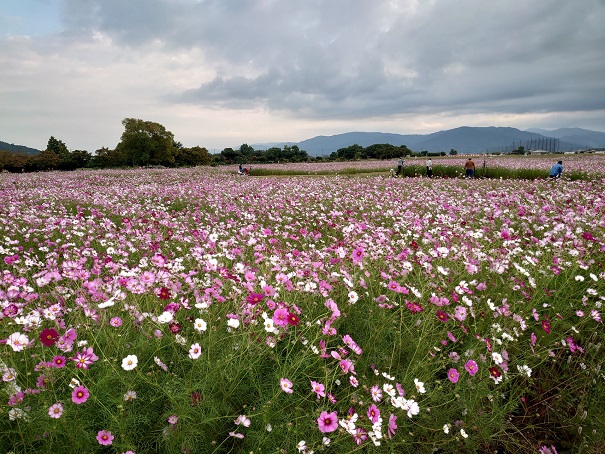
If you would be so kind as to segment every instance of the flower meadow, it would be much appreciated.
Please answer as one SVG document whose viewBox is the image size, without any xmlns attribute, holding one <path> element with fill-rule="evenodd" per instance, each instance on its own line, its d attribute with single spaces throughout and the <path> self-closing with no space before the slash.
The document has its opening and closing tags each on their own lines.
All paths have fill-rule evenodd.
<svg viewBox="0 0 605 454">
<path fill-rule="evenodd" d="M 239 177 L 224 169 L 129 170 L 0 175 L 0 375 L 0 447 L 5 452 L 225 453 L 398 452 L 579 452 L 596 453 L 605 450 L 605 388 L 603 314 L 605 299 L 605 180 L 569 181 L 482 180 L 329 176 L 290 178 Z"/>
<path fill-rule="evenodd" d="M 530 156 L 508 155 L 470 155 L 474 159 L 479 176 L 483 167 L 491 170 L 498 169 L 539 171 L 543 173 L 543 178 L 547 178 L 551 166 L 559 160 L 563 160 L 564 173 L 589 174 L 597 178 L 605 174 L 605 154 L 551 154 L 549 155 Z M 357 161 L 340 161 L 311 163 L 299 163 L 265 164 L 255 163 L 251 164 L 253 174 L 260 169 L 265 170 L 284 171 L 304 173 L 334 174 L 361 171 L 374 172 L 378 171 L 387 172 L 391 168 L 396 169 L 397 160 L 361 160 Z M 464 173 L 464 166 L 469 155 L 458 155 L 442 157 L 431 156 L 433 166 L 452 167 L 458 168 L 461 177 Z M 427 157 L 405 157 L 405 167 L 424 168 Z M 236 170 L 235 165 L 231 169 Z"/>
</svg>

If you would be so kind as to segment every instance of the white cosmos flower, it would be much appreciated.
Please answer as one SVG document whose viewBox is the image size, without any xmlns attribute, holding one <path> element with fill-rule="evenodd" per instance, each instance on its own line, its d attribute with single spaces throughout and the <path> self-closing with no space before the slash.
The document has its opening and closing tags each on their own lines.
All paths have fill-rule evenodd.
<svg viewBox="0 0 605 454">
<path fill-rule="evenodd" d="M 138 359 L 136 355 L 127 355 L 122 361 L 122 368 L 125 370 L 129 371 L 135 369 L 138 364 Z"/>
<path fill-rule="evenodd" d="M 270 333 L 276 333 L 278 332 L 274 325 L 274 323 L 273 319 L 269 318 L 268 318 L 264 320 L 264 326 L 266 331 Z"/>
<path fill-rule="evenodd" d="M 415 415 L 419 414 L 420 410 L 418 403 L 412 399 L 409 400 L 405 400 L 403 407 L 403 411 L 407 411 L 407 414 L 410 419 L 413 415 Z"/>
<path fill-rule="evenodd" d="M 159 323 L 170 323 L 173 319 L 173 313 L 168 311 L 164 311 L 157 319 Z"/>
<path fill-rule="evenodd" d="M 527 375 L 527 377 L 530 377 L 532 372 L 532 371 L 533 370 L 526 365 L 522 365 L 524 366 L 517 365 L 517 368 L 520 373 Z"/>
<path fill-rule="evenodd" d="M 6 343 L 11 346 L 14 351 L 21 351 L 29 343 L 29 339 L 26 335 L 19 332 L 15 332 L 9 336 Z"/>
<path fill-rule="evenodd" d="M 492 358 L 496 364 L 500 365 L 504 361 L 502 356 L 498 353 L 497 352 L 493 352 L 492 354 Z"/>
<path fill-rule="evenodd" d="M 355 304 L 358 300 L 359 297 L 358 296 L 357 292 L 353 291 L 350 291 L 348 294 L 349 304 Z"/>
<path fill-rule="evenodd" d="M 418 392 L 422 394 L 424 394 L 426 391 L 424 385 L 424 383 L 415 378 L 414 381 L 415 386 Z"/>
<path fill-rule="evenodd" d="M 201 356 L 202 350 L 202 349 L 199 343 L 195 343 L 191 345 L 189 352 L 189 357 L 192 359 L 197 359 Z"/>
<path fill-rule="evenodd" d="M 228 327 L 233 328 L 235 329 L 239 327 L 240 323 L 241 322 L 237 319 L 229 319 L 227 323 Z"/>
<path fill-rule="evenodd" d="M 197 331 L 202 332 L 206 331 L 207 327 L 207 323 L 202 319 L 199 318 L 194 321 L 194 327 Z"/>
</svg>

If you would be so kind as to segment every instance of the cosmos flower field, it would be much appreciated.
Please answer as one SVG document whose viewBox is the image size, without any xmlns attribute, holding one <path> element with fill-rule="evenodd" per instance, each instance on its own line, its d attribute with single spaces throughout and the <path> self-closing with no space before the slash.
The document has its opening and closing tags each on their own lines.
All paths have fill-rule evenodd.
<svg viewBox="0 0 605 454">
<path fill-rule="evenodd" d="M 195 168 L 0 175 L 0 386 L 0 448 L 5 452 L 225 453 L 356 452 L 601 452 L 605 447 L 605 390 L 603 310 L 605 298 L 605 180 L 565 181 L 483 180 L 328 176 L 283 178 L 241 177 L 228 170 Z"/>
</svg>

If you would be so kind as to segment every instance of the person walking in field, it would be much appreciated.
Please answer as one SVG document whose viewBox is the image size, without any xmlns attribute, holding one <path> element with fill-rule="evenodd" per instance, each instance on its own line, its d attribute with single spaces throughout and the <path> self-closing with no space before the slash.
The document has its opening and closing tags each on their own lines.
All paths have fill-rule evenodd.
<svg viewBox="0 0 605 454">
<path fill-rule="evenodd" d="M 402 175 L 403 173 L 404 162 L 404 158 L 402 157 L 398 159 L 397 166 L 397 170 L 396 175 Z"/>
<path fill-rule="evenodd" d="M 563 170 L 562 161 L 559 160 L 557 163 L 552 166 L 549 173 L 549 177 L 552 178 L 560 178 L 562 174 Z"/>
<path fill-rule="evenodd" d="M 465 171 L 465 177 L 468 178 L 474 178 L 475 168 L 475 164 L 473 160 L 469 157 L 464 167 Z"/>
<path fill-rule="evenodd" d="M 432 172 L 432 161 L 429 157 L 426 162 L 426 165 L 427 177 L 432 178 L 433 173 Z"/>
</svg>

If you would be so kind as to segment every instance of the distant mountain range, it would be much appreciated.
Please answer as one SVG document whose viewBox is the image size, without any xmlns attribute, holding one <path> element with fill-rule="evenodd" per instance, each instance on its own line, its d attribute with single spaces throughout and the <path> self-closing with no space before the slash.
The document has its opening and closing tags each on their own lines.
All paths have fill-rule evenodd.
<svg viewBox="0 0 605 454">
<path fill-rule="evenodd" d="M 35 155 L 40 153 L 40 150 L 39 150 L 21 145 L 17 145 L 10 143 L 0 141 L 0 151 L 9 151 L 15 153 L 21 153 L 29 155 Z"/>
<path fill-rule="evenodd" d="M 319 136 L 299 142 L 278 142 L 250 145 L 255 149 L 261 150 L 270 148 L 296 145 L 312 156 L 328 155 L 335 151 L 355 144 L 365 147 L 375 144 L 389 144 L 397 146 L 405 145 L 414 151 L 444 152 L 448 153 L 452 148 L 461 153 L 482 153 L 500 151 L 509 151 L 520 146 L 529 149 L 540 149 L 565 151 L 605 147 L 605 133 L 578 128 L 563 128 L 555 130 L 533 129 L 525 131 L 508 127 L 470 127 L 466 126 L 428 134 L 403 135 L 391 133 L 373 132 L 352 132 L 329 136 Z"/>
<path fill-rule="evenodd" d="M 583 150 L 589 148 L 605 148 L 605 132 L 594 131 L 578 128 L 562 128 L 554 130 L 532 129 L 525 131 L 508 127 L 469 127 L 465 126 L 428 134 L 415 134 L 407 135 L 378 132 L 351 132 L 329 136 L 318 136 L 299 142 L 278 142 L 250 144 L 256 150 L 265 150 L 272 147 L 282 148 L 286 145 L 291 146 L 296 145 L 311 156 L 326 156 L 338 150 L 355 144 L 365 147 L 375 144 L 389 144 L 397 146 L 405 145 L 413 151 L 447 152 L 454 148 L 459 154 L 470 153 L 483 153 L 501 151 L 509 151 L 520 146 L 526 149 L 541 149 L 555 151 Z M 0 141 L 0 151 L 5 150 L 33 155 L 38 154 L 39 150 L 21 145 L 16 145 Z"/>
</svg>

